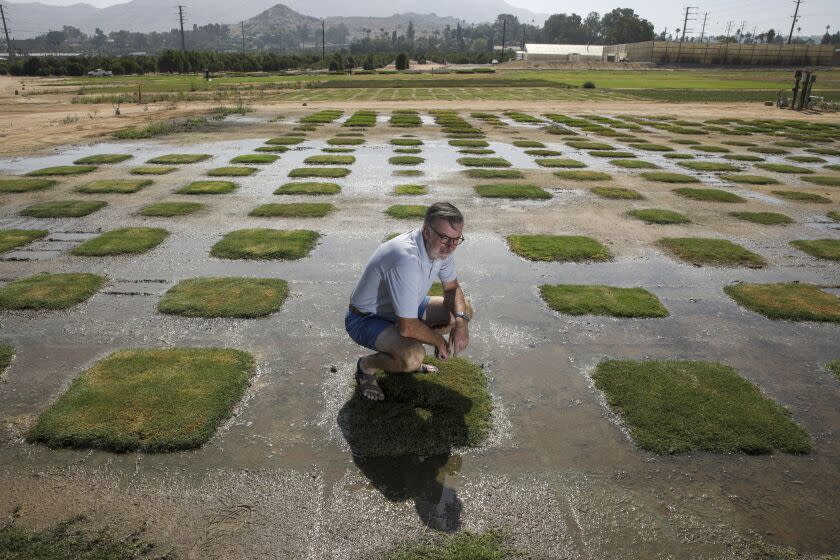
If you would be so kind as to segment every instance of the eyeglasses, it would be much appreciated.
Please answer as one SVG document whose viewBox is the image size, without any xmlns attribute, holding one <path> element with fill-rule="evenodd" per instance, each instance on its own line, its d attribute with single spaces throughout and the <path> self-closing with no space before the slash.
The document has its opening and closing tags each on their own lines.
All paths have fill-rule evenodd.
<svg viewBox="0 0 840 560">
<path fill-rule="evenodd" d="M 452 237 L 439 233 L 435 228 L 430 225 L 427 226 L 439 237 L 441 244 L 447 245 L 450 244 L 454 246 L 458 246 L 465 241 L 465 237 L 462 234 L 458 237 Z"/>
</svg>

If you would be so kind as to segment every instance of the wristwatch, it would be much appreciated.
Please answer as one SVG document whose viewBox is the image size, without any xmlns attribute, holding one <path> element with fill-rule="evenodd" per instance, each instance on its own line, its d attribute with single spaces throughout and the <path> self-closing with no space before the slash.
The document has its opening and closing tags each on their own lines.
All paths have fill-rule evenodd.
<svg viewBox="0 0 840 560">
<path fill-rule="evenodd" d="M 467 316 L 465 312 L 461 311 L 463 312 L 457 312 L 454 314 L 456 318 L 461 318 L 468 322 L 470 321 L 469 317 Z"/>
</svg>

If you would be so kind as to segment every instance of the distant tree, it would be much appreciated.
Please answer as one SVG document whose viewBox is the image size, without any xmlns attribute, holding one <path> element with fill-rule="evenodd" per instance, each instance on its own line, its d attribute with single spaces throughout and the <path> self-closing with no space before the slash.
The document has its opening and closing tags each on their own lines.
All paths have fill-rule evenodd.
<svg viewBox="0 0 840 560">
<path fill-rule="evenodd" d="M 601 19 L 599 13 L 594 11 L 588 14 L 582 23 L 582 30 L 587 44 L 600 42 L 601 28 Z"/>
<path fill-rule="evenodd" d="M 771 28 L 766 32 L 765 33 L 767 43 L 773 43 L 776 36 L 776 32 L 775 30 Z"/>
<path fill-rule="evenodd" d="M 647 20 L 640 17 L 631 8 L 616 8 L 602 17 L 601 24 L 602 34 L 605 44 L 615 44 L 639 42 L 652 40 L 654 37 L 653 24 Z"/>
<path fill-rule="evenodd" d="M 409 66 L 408 56 L 404 53 L 399 53 L 396 58 L 395 62 L 395 66 L 397 70 L 408 70 Z"/>
<path fill-rule="evenodd" d="M 376 66 L 373 54 L 368 53 L 364 61 L 363 65 L 363 69 L 369 71 L 374 70 Z"/>
<path fill-rule="evenodd" d="M 456 41 L 458 50 L 463 50 L 465 46 L 464 35 L 463 29 L 459 22 L 456 29 Z"/>
<path fill-rule="evenodd" d="M 551 15 L 545 22 L 543 28 L 545 40 L 550 43 L 569 44 L 576 44 L 584 42 L 584 35 L 581 17 L 576 14 L 567 15 L 564 13 Z"/>
<path fill-rule="evenodd" d="M 412 19 L 411 21 L 410 19 L 406 33 L 406 39 L 410 45 L 411 44 L 415 41 L 415 30 Z"/>
</svg>

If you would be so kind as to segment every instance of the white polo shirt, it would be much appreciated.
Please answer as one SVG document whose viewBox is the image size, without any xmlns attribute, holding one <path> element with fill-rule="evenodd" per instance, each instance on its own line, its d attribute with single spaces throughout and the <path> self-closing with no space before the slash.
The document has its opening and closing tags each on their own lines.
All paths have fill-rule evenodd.
<svg viewBox="0 0 840 560">
<path fill-rule="evenodd" d="M 397 317 L 408 318 L 418 318 L 418 308 L 434 282 L 436 276 L 442 283 L 451 282 L 457 278 L 455 269 L 454 256 L 450 254 L 446 259 L 429 259 L 422 235 L 422 228 L 402 234 L 380 245 L 370 258 L 350 298 L 350 303 L 362 312 L 373 313 L 396 323 Z"/>
</svg>

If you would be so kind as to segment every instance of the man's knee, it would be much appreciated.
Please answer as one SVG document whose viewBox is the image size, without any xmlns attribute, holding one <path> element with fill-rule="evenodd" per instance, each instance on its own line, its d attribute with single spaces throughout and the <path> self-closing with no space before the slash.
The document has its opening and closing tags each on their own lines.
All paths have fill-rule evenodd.
<svg viewBox="0 0 840 560">
<path fill-rule="evenodd" d="M 402 363 L 404 372 L 412 372 L 420 369 L 426 356 L 425 348 L 420 343 L 408 345 L 402 354 L 401 353 L 400 359 Z"/>
</svg>

